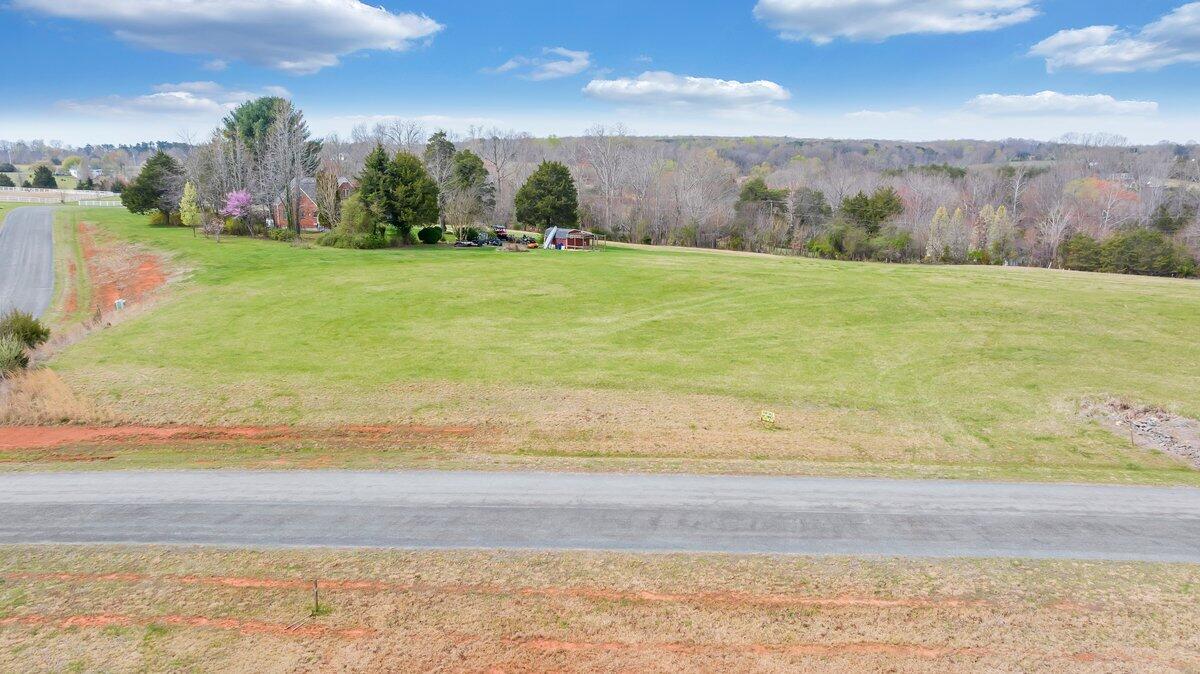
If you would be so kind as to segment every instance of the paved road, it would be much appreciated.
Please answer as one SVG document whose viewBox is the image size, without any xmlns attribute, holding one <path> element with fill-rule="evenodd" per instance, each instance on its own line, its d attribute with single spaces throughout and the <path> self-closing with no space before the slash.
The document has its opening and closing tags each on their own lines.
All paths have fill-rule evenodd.
<svg viewBox="0 0 1200 674">
<path fill-rule="evenodd" d="M 0 475 L 0 543 L 63 542 L 171 543 L 274 546 L 472 547 L 946 556 L 999 556 L 1200 561 L 1200 489 L 805 478 L 590 474 L 306 471 L 296 472 L 174 471 L 170 472 L 91 472 Z"/>
<path fill-rule="evenodd" d="M 54 278 L 53 243 L 53 207 L 22 207 L 10 211 L 0 227 L 0 315 L 15 307 L 40 317 L 48 307 L 52 298 Z"/>
</svg>

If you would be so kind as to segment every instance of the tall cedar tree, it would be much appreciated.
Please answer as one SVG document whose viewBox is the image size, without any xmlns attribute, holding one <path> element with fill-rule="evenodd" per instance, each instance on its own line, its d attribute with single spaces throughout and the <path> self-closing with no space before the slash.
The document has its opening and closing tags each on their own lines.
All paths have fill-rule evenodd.
<svg viewBox="0 0 1200 674">
<path fill-rule="evenodd" d="M 159 150 L 147 162 L 140 173 L 124 190 L 121 197 L 122 204 L 132 212 L 141 214 L 157 209 L 163 214 L 165 223 L 170 221 L 170 215 L 177 208 L 184 171 L 176 159 Z"/>
<path fill-rule="evenodd" d="M 470 150 L 461 150 L 456 153 L 453 158 L 450 183 L 450 187 L 452 191 L 470 195 L 472 201 L 476 202 L 478 217 L 485 217 L 495 209 L 495 186 L 491 183 L 488 171 L 482 159 Z"/>
<path fill-rule="evenodd" d="M 374 224 L 374 235 L 381 238 L 386 232 L 386 228 L 389 223 L 387 214 L 394 210 L 392 205 L 393 197 L 389 172 L 389 162 L 386 150 L 379 144 L 366 158 L 363 170 L 359 176 L 359 197 L 369 213 Z"/>
<path fill-rule="evenodd" d="M 517 221 L 544 229 L 551 227 L 575 227 L 578 222 L 578 201 L 577 190 L 568 168 L 560 162 L 544 161 L 515 194 L 515 209 Z"/>
<path fill-rule="evenodd" d="M 286 99 L 278 97 L 261 97 L 241 104 L 222 120 L 223 133 L 228 140 L 240 140 L 256 159 L 261 159 L 266 145 L 266 138 L 281 111 L 288 115 L 288 123 L 298 129 L 299 135 L 305 139 L 305 147 L 303 161 L 307 173 L 314 173 L 319 164 L 319 157 L 322 145 L 320 141 L 309 140 L 309 131 L 302 112 Z"/>
<path fill-rule="evenodd" d="M 36 188 L 40 188 L 57 189 L 57 183 L 50 168 L 44 165 L 39 165 L 35 170 L 32 177 L 31 187 Z"/>
<path fill-rule="evenodd" d="M 386 220 L 396 228 L 402 242 L 408 243 L 410 232 L 415 228 L 438 222 L 440 213 L 438 186 L 430 176 L 419 158 L 407 152 L 399 152 L 388 167 L 391 191 L 390 207 Z"/>
</svg>

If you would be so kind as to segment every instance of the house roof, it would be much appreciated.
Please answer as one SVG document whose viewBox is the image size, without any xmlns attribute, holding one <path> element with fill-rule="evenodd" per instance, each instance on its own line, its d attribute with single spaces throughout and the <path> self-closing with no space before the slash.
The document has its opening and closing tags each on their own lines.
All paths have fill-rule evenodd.
<svg viewBox="0 0 1200 674">
<path fill-rule="evenodd" d="M 555 237 L 566 237 L 572 235 L 581 235 L 589 237 L 594 237 L 594 234 L 577 228 L 567 228 L 557 227 L 552 235 Z"/>
</svg>

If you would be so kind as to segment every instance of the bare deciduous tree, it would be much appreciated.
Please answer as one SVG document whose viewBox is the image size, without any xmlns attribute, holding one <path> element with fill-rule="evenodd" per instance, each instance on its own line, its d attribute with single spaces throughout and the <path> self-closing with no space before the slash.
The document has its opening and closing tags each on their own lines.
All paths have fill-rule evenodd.
<svg viewBox="0 0 1200 674">
<path fill-rule="evenodd" d="M 596 189 L 599 193 L 602 204 L 604 228 L 611 233 L 620 233 L 614 226 L 614 205 L 619 196 L 626 177 L 625 172 L 631 156 L 631 146 L 627 131 L 622 124 L 612 126 L 596 125 L 587 130 L 579 145 L 580 157 L 588 172 L 593 177 Z"/>
</svg>

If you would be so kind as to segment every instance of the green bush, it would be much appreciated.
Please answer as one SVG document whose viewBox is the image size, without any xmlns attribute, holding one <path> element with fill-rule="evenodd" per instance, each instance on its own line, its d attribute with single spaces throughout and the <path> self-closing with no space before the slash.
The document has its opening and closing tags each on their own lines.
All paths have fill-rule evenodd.
<svg viewBox="0 0 1200 674">
<path fill-rule="evenodd" d="M 459 240 L 464 241 L 475 241 L 480 238 L 481 233 L 479 229 L 472 226 L 468 226 L 459 230 Z"/>
<path fill-rule="evenodd" d="M 277 241 L 288 242 L 293 241 L 299 238 L 293 229 L 286 227 L 277 227 L 268 230 L 268 235 L 270 239 Z"/>
<path fill-rule="evenodd" d="M 387 247 L 390 243 L 387 238 L 368 233 L 360 233 L 348 232 L 335 229 L 335 230 L 322 234 L 317 240 L 318 245 L 346 249 L 377 249 Z"/>
<path fill-rule="evenodd" d="M 829 233 L 825 233 L 814 238 L 807 244 L 807 250 L 811 253 L 819 257 L 830 259 L 836 258 L 838 252 L 832 241 Z"/>
<path fill-rule="evenodd" d="M 182 226 L 182 222 L 181 215 L 177 212 L 171 213 L 169 219 L 160 211 L 154 211 L 150 217 L 150 224 L 153 226 Z"/>
<path fill-rule="evenodd" d="M 419 230 L 417 235 L 420 242 L 429 245 L 439 243 L 443 237 L 443 232 L 441 228 L 437 226 L 428 226 Z"/>
<path fill-rule="evenodd" d="M 17 340 L 28 348 L 33 348 L 47 341 L 50 335 L 50 330 L 37 319 L 28 313 L 15 309 L 8 312 L 0 321 L 0 337 L 10 337 Z"/>
<path fill-rule="evenodd" d="M 27 367 L 29 362 L 24 344 L 13 336 L 2 335 L 0 339 L 0 378 Z"/>
<path fill-rule="evenodd" d="M 876 261 L 895 262 L 900 262 L 911 257 L 912 237 L 910 233 L 889 227 L 885 229 L 868 241 L 871 258 Z"/>
<path fill-rule="evenodd" d="M 1197 272 L 1197 263 L 1187 250 L 1160 232 L 1148 229 L 1140 228 L 1119 232 L 1101 243 L 1086 234 L 1077 234 L 1068 239 L 1063 249 L 1063 265 L 1067 269 L 1113 273 L 1160 276 L 1184 277 L 1195 276 Z"/>
<path fill-rule="evenodd" d="M 967 258 L 968 264 L 981 265 L 991 265 L 993 262 L 990 253 L 986 250 L 973 250 L 968 252 Z"/>
<path fill-rule="evenodd" d="M 345 233 L 360 234 L 369 234 L 377 232 L 376 219 L 369 209 L 364 205 L 359 194 L 355 192 L 341 204 L 341 218 L 336 228 Z"/>
<path fill-rule="evenodd" d="M 1118 273 L 1161 276 L 1187 277 L 1196 275 L 1197 269 L 1196 261 L 1185 248 L 1159 232 L 1145 228 L 1117 233 L 1101 244 L 1102 271 Z"/>
<path fill-rule="evenodd" d="M 1099 271 L 1102 266 L 1102 252 L 1100 243 L 1087 234 L 1079 233 L 1070 237 L 1063 246 L 1063 266 L 1067 269 L 1083 271 Z"/>
</svg>

